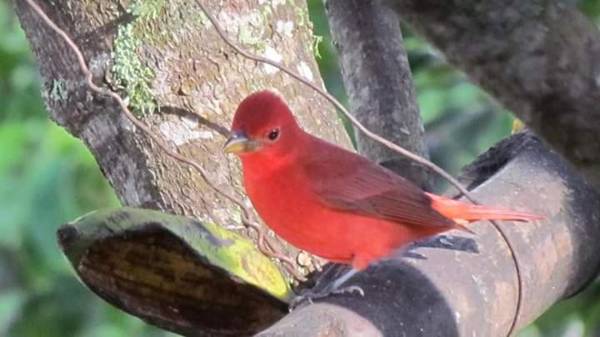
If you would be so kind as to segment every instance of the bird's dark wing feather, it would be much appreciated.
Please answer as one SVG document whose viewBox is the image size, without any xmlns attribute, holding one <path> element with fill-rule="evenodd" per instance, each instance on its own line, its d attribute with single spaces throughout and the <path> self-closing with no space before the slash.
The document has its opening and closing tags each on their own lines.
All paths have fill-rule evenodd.
<svg viewBox="0 0 600 337">
<path fill-rule="evenodd" d="M 442 227 L 450 227 L 455 225 L 454 221 L 443 216 L 431 207 L 431 199 L 418 187 L 409 181 L 380 166 L 373 163 L 365 158 L 348 151 L 330 145 L 328 149 L 312 156 L 311 160 L 306 161 L 304 171 L 312 185 L 312 189 L 322 202 L 329 207 L 365 216 L 374 217 L 409 226 Z"/>
</svg>

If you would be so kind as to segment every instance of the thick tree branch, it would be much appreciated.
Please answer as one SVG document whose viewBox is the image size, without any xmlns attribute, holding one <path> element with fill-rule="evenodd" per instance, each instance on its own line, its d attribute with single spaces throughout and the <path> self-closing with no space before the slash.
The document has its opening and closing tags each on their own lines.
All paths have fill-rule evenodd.
<svg viewBox="0 0 600 337">
<path fill-rule="evenodd" d="M 473 226 L 477 236 L 472 237 L 459 232 L 451 232 L 416 245 L 409 256 L 398 257 L 371 268 L 350 280 L 349 284 L 362 286 L 366 296 L 346 295 L 330 297 L 323 301 L 298 309 L 258 336 L 264 337 L 285 336 L 319 336 L 324 335 L 340 337 L 371 336 L 399 337 L 404 336 L 479 336 L 506 337 L 512 323 L 518 286 L 514 266 L 505 242 L 488 223 L 482 222 Z M 600 253 L 595 247 L 600 237 L 600 197 L 556 154 L 547 150 L 538 139 L 527 134 L 519 134 L 501 143 L 483 156 L 466 170 L 469 180 L 475 188 L 472 193 L 489 204 L 528 210 L 546 216 L 546 220 L 534 223 L 501 223 L 502 228 L 507 232 L 522 267 L 523 303 L 516 327 L 523 327 L 540 315 L 556 301 L 572 295 L 594 278 L 600 265 Z M 322 284 L 335 275 L 327 272 Z M 311 324 L 294 324 L 300 320 Z"/>
<path fill-rule="evenodd" d="M 388 0 L 402 18 L 444 53 L 449 61 L 461 69 L 519 117 L 532 129 L 576 167 L 596 189 L 600 190 L 600 35 L 596 26 L 573 6 L 564 2 L 535 0 L 521 1 L 488 0 L 482 1 Z"/>
<path fill-rule="evenodd" d="M 424 130 L 416 101 L 415 92 L 406 53 L 403 46 L 402 35 L 397 17 L 378 0 L 328 0 L 326 6 L 331 31 L 340 58 L 344 82 L 350 101 L 353 115 L 370 130 L 377 130 L 380 135 L 423 157 L 428 157 L 423 137 Z M 358 151 L 373 160 L 391 169 L 426 188 L 430 187 L 427 171 L 420 165 L 404 157 L 400 157 L 397 153 L 357 131 Z"/>
<path fill-rule="evenodd" d="M 202 223 L 186 217 L 170 215 L 155 211 L 125 207 L 120 209 L 95 211 L 62 226 L 58 232 L 59 244 L 81 280 L 95 293 L 110 303 L 157 326 L 188 336 L 248 336 L 267 326 L 286 312 L 285 300 L 292 294 L 288 284 L 274 264 L 257 250 L 251 242 L 236 234 L 209 223 Z"/>
</svg>

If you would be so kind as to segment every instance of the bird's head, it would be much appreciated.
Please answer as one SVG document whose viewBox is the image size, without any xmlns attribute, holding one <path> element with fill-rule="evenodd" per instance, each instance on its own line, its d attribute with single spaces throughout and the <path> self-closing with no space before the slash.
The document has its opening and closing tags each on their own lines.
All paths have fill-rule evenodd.
<svg viewBox="0 0 600 337">
<path fill-rule="evenodd" d="M 293 148 L 301 130 L 287 105 L 281 96 L 271 91 L 263 90 L 252 94 L 243 100 L 237 108 L 232 124 L 230 137 L 224 145 L 224 151 L 242 156 L 248 156 L 256 154 L 273 154 L 278 155 L 288 153 Z"/>
</svg>

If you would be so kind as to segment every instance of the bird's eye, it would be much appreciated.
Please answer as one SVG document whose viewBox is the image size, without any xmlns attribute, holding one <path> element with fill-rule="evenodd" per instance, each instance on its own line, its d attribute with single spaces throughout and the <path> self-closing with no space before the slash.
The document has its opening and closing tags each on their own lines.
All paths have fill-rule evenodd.
<svg viewBox="0 0 600 337">
<path fill-rule="evenodd" d="M 269 140 L 274 141 L 278 139 L 280 132 L 280 131 L 277 127 L 276 129 L 272 129 L 267 135 L 267 137 Z"/>
</svg>

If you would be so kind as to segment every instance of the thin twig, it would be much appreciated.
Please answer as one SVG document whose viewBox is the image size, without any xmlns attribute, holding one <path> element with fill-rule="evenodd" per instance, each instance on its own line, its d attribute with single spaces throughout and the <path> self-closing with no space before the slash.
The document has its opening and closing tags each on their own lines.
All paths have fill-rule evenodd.
<svg viewBox="0 0 600 337">
<path fill-rule="evenodd" d="M 218 34 L 227 45 L 242 56 L 253 61 L 270 65 L 276 68 L 309 87 L 325 98 L 346 116 L 350 120 L 352 124 L 370 138 L 406 157 L 428 168 L 445 179 L 463 195 L 474 204 L 481 204 L 468 191 L 460 182 L 442 168 L 430 161 L 405 149 L 370 130 L 365 126 L 342 105 L 337 99 L 314 83 L 293 71 L 282 64 L 273 60 L 253 54 L 245 50 L 231 40 L 211 13 L 207 9 L 200 0 L 196 0 L 197 4 L 201 9 L 212 24 Z M 507 335 L 510 336 L 515 329 L 518 318 L 520 314 L 522 298 L 522 281 L 521 270 L 513 247 L 509 240 L 507 235 L 496 221 L 489 220 L 505 242 L 510 252 L 515 268 L 518 285 L 517 300 L 515 314 Z"/>
<path fill-rule="evenodd" d="M 455 178 L 440 167 L 428 160 L 415 154 L 392 142 L 370 130 L 357 120 L 337 99 L 314 83 L 293 71 L 280 63 L 267 58 L 255 55 L 243 49 L 231 40 L 216 20 L 200 1 L 196 0 L 198 5 L 205 14 L 219 35 L 229 47 L 241 55 L 253 61 L 267 64 L 277 68 L 288 75 L 314 90 L 326 99 L 345 115 L 351 122 L 356 127 L 372 139 L 380 143 L 402 155 L 430 169 L 451 183 L 458 191 L 466 196 L 473 202 L 476 203 L 475 199 L 469 196 L 469 193 Z"/>
<path fill-rule="evenodd" d="M 90 70 L 80 49 L 64 30 L 58 27 L 33 0 L 26 0 L 30 6 L 43 20 L 43 21 L 63 39 L 75 54 L 81 70 L 84 74 L 86 83 L 91 90 L 97 93 L 111 97 L 116 101 L 129 121 L 144 132 L 149 137 L 170 157 L 180 162 L 191 166 L 199 173 L 208 186 L 218 194 L 229 200 L 239 207 L 242 213 L 242 222 L 248 227 L 255 229 L 258 234 L 259 250 L 266 255 L 278 259 L 286 265 L 286 270 L 292 275 L 299 280 L 303 280 L 304 276 L 296 270 L 294 263 L 286 256 L 274 250 L 272 245 L 266 236 L 263 228 L 251 220 L 251 212 L 241 200 L 216 186 L 208 177 L 204 169 L 196 162 L 185 157 L 178 153 L 173 151 L 144 123 L 135 117 L 128 107 L 124 100 L 116 93 L 100 86 L 96 85 L 93 81 L 93 75 Z M 271 250 L 267 247 L 270 246 Z"/>
</svg>

